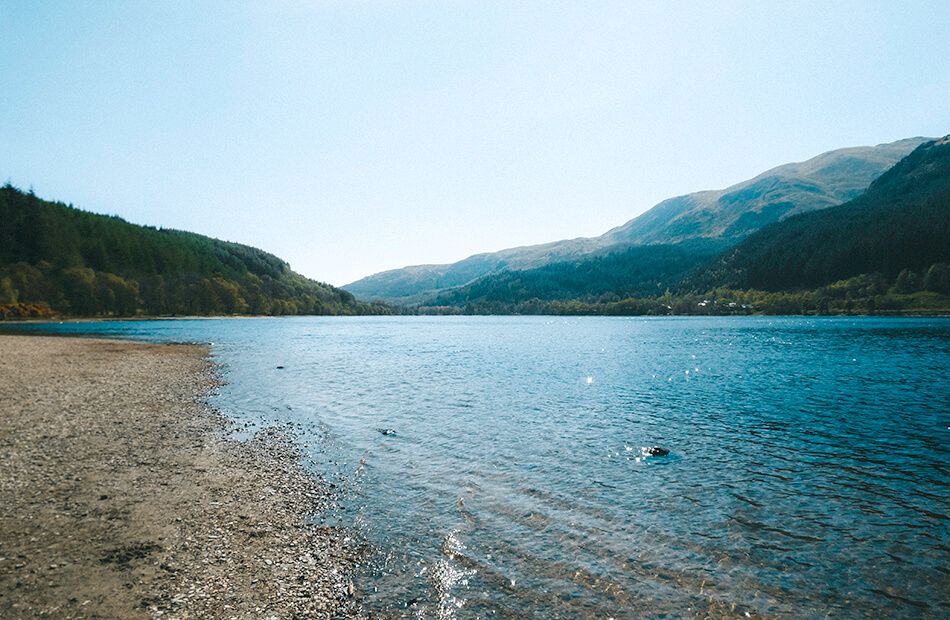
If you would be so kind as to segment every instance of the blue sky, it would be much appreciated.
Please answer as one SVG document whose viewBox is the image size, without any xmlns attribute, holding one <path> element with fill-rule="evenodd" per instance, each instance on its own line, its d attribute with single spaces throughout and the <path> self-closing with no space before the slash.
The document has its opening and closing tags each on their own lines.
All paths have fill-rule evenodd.
<svg viewBox="0 0 950 620">
<path fill-rule="evenodd" d="M 452 262 L 483 251 L 604 233 L 671 196 L 730 185 L 777 165 L 838 148 L 950 133 L 950 1 L 737 2 L 497 2 L 375 1 L 145 2 L 0 0 L 0 180 L 94 212 L 120 215 L 131 222 L 189 230 L 275 252 L 306 276 L 341 286 L 371 273 L 412 264 Z"/>
</svg>

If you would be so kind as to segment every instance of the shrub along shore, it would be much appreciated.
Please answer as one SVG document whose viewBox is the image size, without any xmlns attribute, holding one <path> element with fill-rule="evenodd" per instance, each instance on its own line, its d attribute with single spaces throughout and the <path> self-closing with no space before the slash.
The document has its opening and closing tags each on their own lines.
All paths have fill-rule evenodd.
<svg viewBox="0 0 950 620">
<path fill-rule="evenodd" d="M 356 613 L 355 586 L 348 580 L 363 552 L 341 530 L 304 525 L 306 516 L 321 511 L 328 499 L 326 487 L 303 470 L 293 443 L 281 429 L 268 429 L 245 443 L 227 438 L 227 422 L 200 402 L 215 383 L 207 349 L 195 346 L 156 345 L 61 337 L 0 335 L 0 617 L 117 618 L 234 618 L 353 617 Z"/>
</svg>

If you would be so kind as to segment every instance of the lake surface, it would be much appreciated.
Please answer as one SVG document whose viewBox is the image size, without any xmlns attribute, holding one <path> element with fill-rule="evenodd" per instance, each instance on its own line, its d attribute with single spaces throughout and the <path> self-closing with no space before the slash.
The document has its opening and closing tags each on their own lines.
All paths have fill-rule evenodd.
<svg viewBox="0 0 950 620">
<path fill-rule="evenodd" d="M 368 618 L 867 618 L 950 618 L 950 320 L 924 319 L 724 317 L 714 318 L 413 317 L 189 320 L 52 325 L 41 328 L 156 341 L 211 342 L 226 385 L 209 401 L 250 431 L 274 423 L 293 424 L 309 466 L 337 487 L 337 505 L 319 520 L 352 527 L 377 550 L 357 581 Z M 665 457 L 648 454 L 653 445 L 669 450 Z"/>
</svg>

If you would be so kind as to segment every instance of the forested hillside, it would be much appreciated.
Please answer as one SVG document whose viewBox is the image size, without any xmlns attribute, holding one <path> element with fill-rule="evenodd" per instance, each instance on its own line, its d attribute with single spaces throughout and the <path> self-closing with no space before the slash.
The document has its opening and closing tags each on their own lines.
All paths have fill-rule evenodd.
<svg viewBox="0 0 950 620">
<path fill-rule="evenodd" d="M 630 298 L 656 297 L 682 280 L 685 275 L 716 254 L 721 247 L 714 243 L 691 242 L 674 245 L 619 246 L 577 260 L 557 262 L 534 269 L 522 270 L 508 270 L 482 277 L 467 285 L 444 292 L 422 305 L 429 306 L 464 306 L 471 304 L 504 307 L 533 299 L 541 301 L 568 300 L 603 303 Z"/>
<path fill-rule="evenodd" d="M 792 217 L 764 228 L 721 256 L 689 281 L 695 290 L 715 286 L 761 289 L 772 291 L 816 288 L 863 274 L 879 274 L 888 282 L 895 282 L 902 272 L 913 273 L 922 279 L 935 264 L 950 263 L 950 139 L 944 138 L 921 146 L 877 179 L 862 196 L 846 204 L 818 212 Z"/>
<path fill-rule="evenodd" d="M 349 292 L 305 278 L 291 270 L 288 264 L 273 255 L 254 248 L 190 233 L 135 225 L 118 218 L 89 213 L 60 203 L 45 201 L 8 184 L 0 189 L 0 316 L 49 316 L 55 313 L 69 316 L 208 315 L 360 314 L 389 312 L 385 305 L 358 303 Z"/>
<path fill-rule="evenodd" d="M 536 269 L 495 273 L 440 295 L 420 311 L 483 313 L 605 314 L 919 314 L 950 313 L 950 137 L 920 146 L 881 176 L 858 198 L 840 206 L 794 216 L 768 226 L 715 257 L 710 247 L 696 244 L 640 246 L 600 251 L 575 261 L 561 261 Z"/>
</svg>

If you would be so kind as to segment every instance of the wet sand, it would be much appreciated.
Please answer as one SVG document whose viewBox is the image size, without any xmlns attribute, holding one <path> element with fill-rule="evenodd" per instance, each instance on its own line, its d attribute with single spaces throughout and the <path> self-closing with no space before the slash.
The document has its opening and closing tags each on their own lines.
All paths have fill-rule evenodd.
<svg viewBox="0 0 950 620">
<path fill-rule="evenodd" d="M 328 499 L 323 484 L 302 472 L 294 446 L 279 429 L 271 429 L 244 443 L 226 438 L 227 422 L 200 402 L 216 382 L 207 349 L 195 346 L 155 345 L 75 338 L 0 335 L 0 618 L 332 618 L 358 615 L 349 576 L 362 552 L 341 530 L 305 525 L 305 516 L 319 512 Z"/>
</svg>

